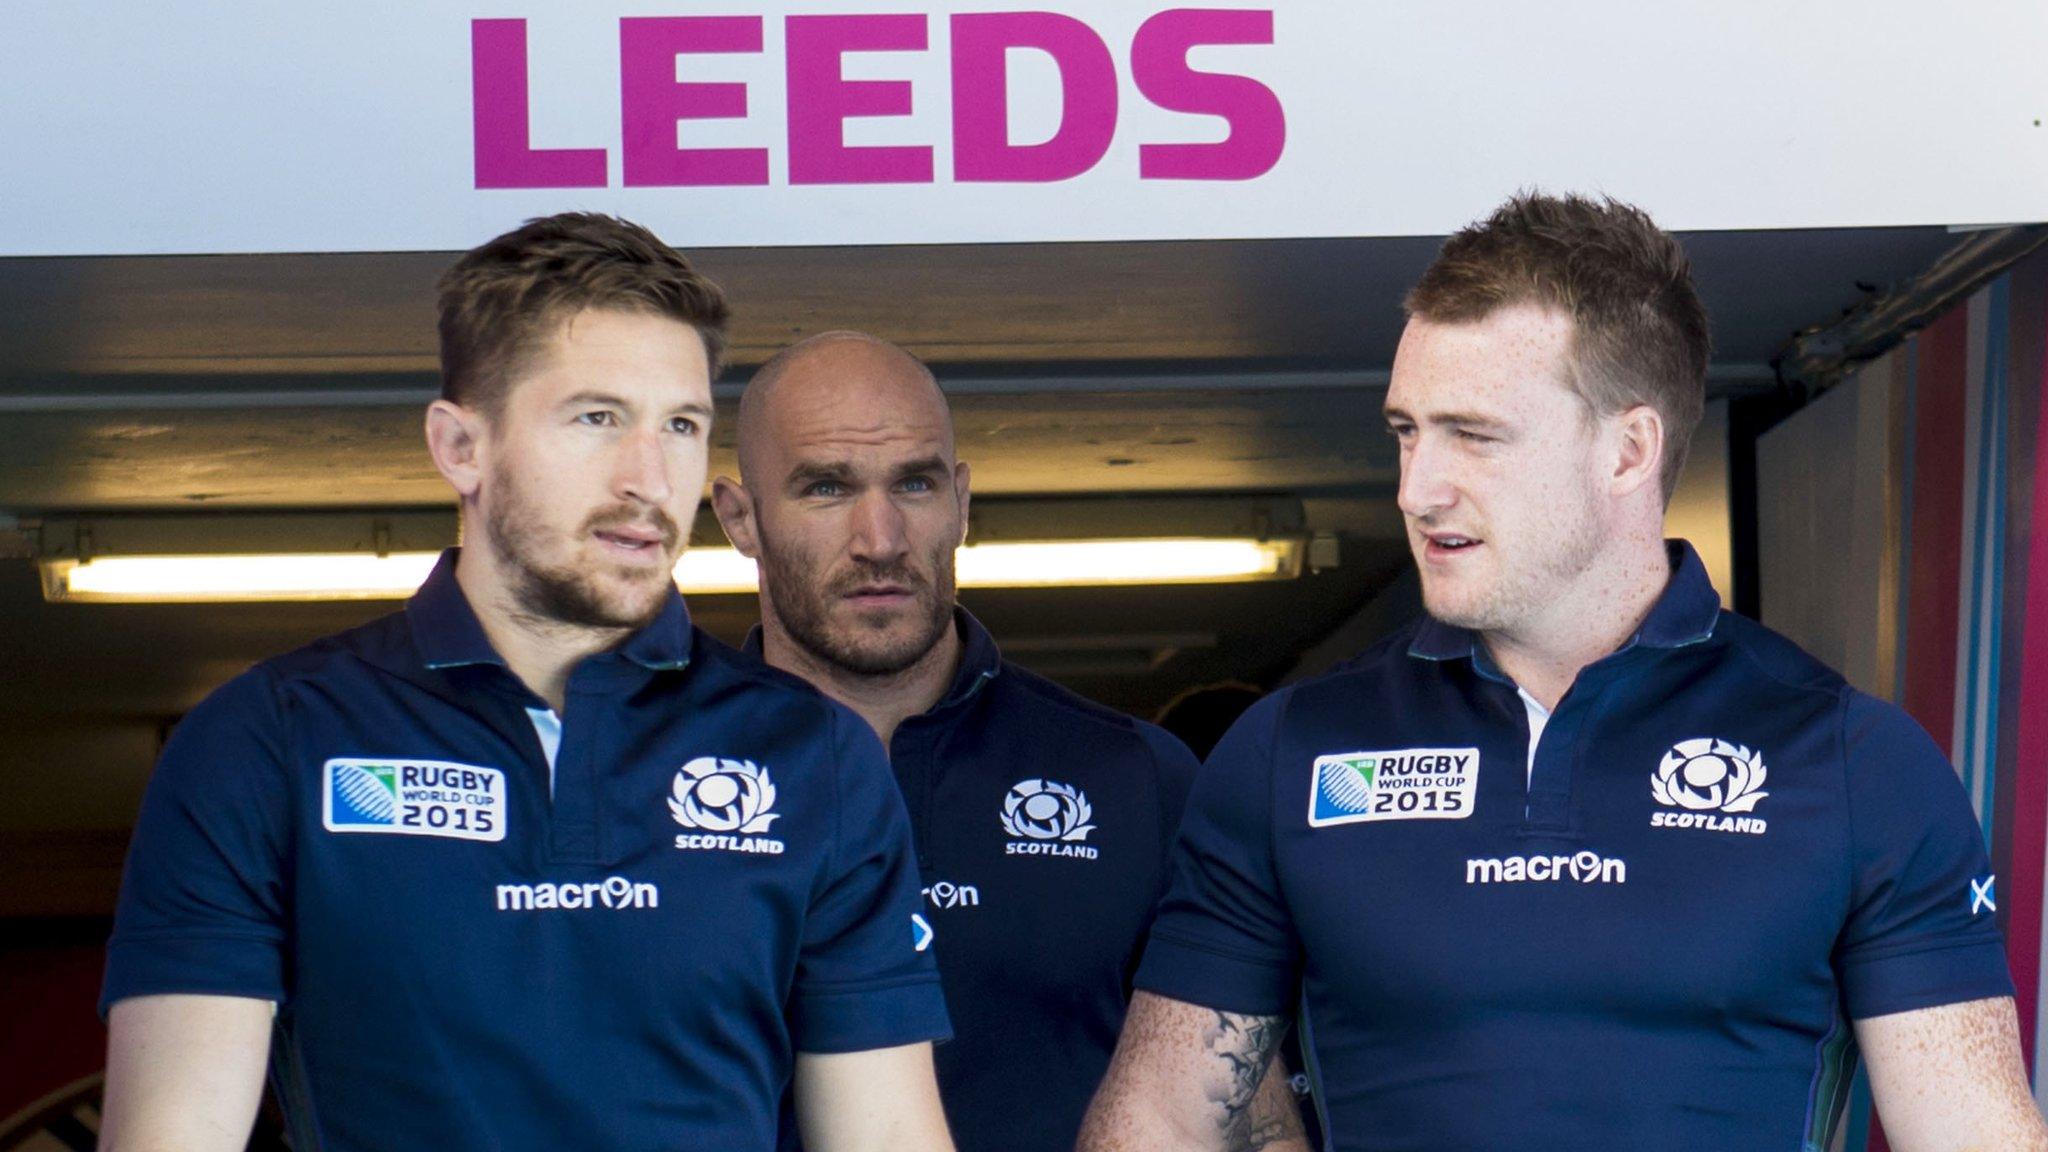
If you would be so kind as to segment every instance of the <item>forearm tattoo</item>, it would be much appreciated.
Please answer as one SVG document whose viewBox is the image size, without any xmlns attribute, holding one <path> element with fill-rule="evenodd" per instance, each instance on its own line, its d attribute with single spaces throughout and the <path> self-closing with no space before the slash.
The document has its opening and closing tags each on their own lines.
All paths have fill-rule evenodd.
<svg viewBox="0 0 2048 1152">
<path fill-rule="evenodd" d="M 1254 1132 L 1252 1105 L 1262 1079 L 1285 1032 L 1286 1022 L 1283 1017 L 1238 1015 L 1219 1011 L 1206 1039 L 1209 1051 L 1224 1063 L 1227 1075 L 1221 1087 L 1212 1089 L 1207 1098 L 1223 1107 L 1217 1122 L 1229 1148 L 1258 1148 L 1278 1134 Z"/>
<path fill-rule="evenodd" d="M 1253 1124 L 1247 1117 L 1243 1133 L 1226 1133 L 1228 1152 L 1257 1152 L 1285 1139 L 1303 1136 L 1303 1130 L 1299 1124 L 1276 1118 L 1268 1118 Z"/>
</svg>

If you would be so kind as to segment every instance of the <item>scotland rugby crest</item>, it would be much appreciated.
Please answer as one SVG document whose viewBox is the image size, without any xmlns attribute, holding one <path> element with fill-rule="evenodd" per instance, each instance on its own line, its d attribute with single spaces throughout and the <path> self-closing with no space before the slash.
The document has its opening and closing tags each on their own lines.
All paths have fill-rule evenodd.
<svg viewBox="0 0 2048 1152">
<path fill-rule="evenodd" d="M 1094 859 L 1099 850 L 1081 843 L 1095 828 L 1092 809 L 1084 793 L 1075 786 L 1034 778 L 1017 782 L 1006 795 L 1000 814 L 1001 825 L 1013 841 L 1005 846 L 1007 855 L 1052 855 Z"/>
<path fill-rule="evenodd" d="M 676 847 L 779 854 L 784 848 L 782 841 L 759 838 L 781 814 L 772 811 L 778 794 L 766 768 L 749 760 L 705 756 L 690 760 L 677 771 L 667 803 L 675 823 L 695 833 L 676 836 Z"/>
<path fill-rule="evenodd" d="M 1760 752 L 1725 740 L 1703 737 L 1678 741 L 1664 756 L 1651 776 L 1651 796 L 1659 805 L 1679 811 L 1652 812 L 1652 827 L 1680 827 L 1755 834 L 1766 832 L 1766 820 L 1749 815 L 1770 793 L 1763 788 L 1768 774 Z"/>
</svg>

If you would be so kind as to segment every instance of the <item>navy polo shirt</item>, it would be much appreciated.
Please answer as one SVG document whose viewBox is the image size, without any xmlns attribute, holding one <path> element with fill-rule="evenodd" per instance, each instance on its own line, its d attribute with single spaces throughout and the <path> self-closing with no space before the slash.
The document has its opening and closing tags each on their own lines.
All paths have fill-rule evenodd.
<svg viewBox="0 0 2048 1152">
<path fill-rule="evenodd" d="M 571 673 L 553 773 L 528 709 L 545 709 L 496 656 L 455 580 L 452 550 L 402 612 L 258 666 L 213 694 L 179 725 L 151 781 L 135 833 L 111 942 L 102 1004 L 153 993 L 203 993 L 271 999 L 280 1005 L 273 1068 L 301 1145 L 337 1149 L 772 1149 L 795 1052 L 859 1051 L 945 1037 L 947 1020 L 930 956 L 904 808 L 873 732 L 849 710 L 692 629 L 680 596 L 616 650 L 585 659 Z"/>
<path fill-rule="evenodd" d="M 1825 1149 L 1855 1062 L 1849 1020 L 2011 993 L 1981 833 L 1954 772 L 1918 725 L 1754 622 L 1723 612 L 1695 553 L 1677 543 L 1672 580 L 1632 641 L 1583 670 L 1543 728 L 1529 769 L 1527 709 L 1474 634 L 1424 619 L 1327 674 L 1280 691 L 1247 712 L 1200 774 L 1138 985 L 1158 994 L 1238 1014 L 1293 1015 L 1298 1000 L 1327 1127 L 1337 1149 Z"/>
<path fill-rule="evenodd" d="M 963 650 L 955 678 L 938 705 L 899 724 L 890 743 L 890 762 L 910 812 L 927 913 L 937 930 L 936 957 L 957 1036 L 935 1050 L 942 1101 L 960 1152 L 1069 1152 L 1114 1049 L 1127 1007 L 1130 978 L 1165 880 L 1168 854 L 1197 763 L 1184 744 L 1157 727 L 1103 707 L 1003 660 L 985 628 L 963 609 L 955 610 Z M 748 646 L 758 652 L 758 629 Z"/>
</svg>

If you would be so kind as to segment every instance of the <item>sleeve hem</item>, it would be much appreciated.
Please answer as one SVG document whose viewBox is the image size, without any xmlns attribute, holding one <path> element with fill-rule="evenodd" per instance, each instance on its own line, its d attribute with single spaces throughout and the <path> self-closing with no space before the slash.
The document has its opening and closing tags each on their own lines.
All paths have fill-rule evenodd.
<svg viewBox="0 0 2048 1152">
<path fill-rule="evenodd" d="M 289 999 L 285 990 L 284 963 L 275 941 L 252 935 L 217 933 L 146 933 L 147 948 L 137 937 L 145 934 L 127 933 L 110 943 L 107 953 L 107 967 L 98 1008 L 103 1019 L 116 1001 L 140 996 L 167 994 L 222 995 L 265 1000 L 282 1005 Z"/>
<path fill-rule="evenodd" d="M 1259 1016 L 1291 1016 L 1294 997 L 1290 967 L 1285 961 L 1248 958 L 1154 933 L 1134 982 L 1137 988 L 1154 994 L 1222 1011 Z"/>
<path fill-rule="evenodd" d="M 1883 956 L 1844 962 L 1841 973 L 1846 1011 L 1851 1019 L 1861 1019 L 1980 999 L 2013 996 L 2014 990 L 2001 940 L 1995 938 L 1931 945 L 1909 951 L 1892 951 Z"/>
<path fill-rule="evenodd" d="M 934 978 L 869 989 L 799 990 L 790 1005 L 791 1031 L 796 1051 L 815 1054 L 856 1052 L 952 1038 L 952 1033 L 940 987 Z"/>
<path fill-rule="evenodd" d="M 110 984 L 103 992 L 98 1006 L 98 1015 L 103 1022 L 107 1019 L 113 1006 L 123 1000 L 160 995 L 181 995 L 212 996 L 258 1000 L 281 1006 L 286 1002 L 281 989 L 262 989 L 245 986 L 227 986 L 216 982 L 211 984 L 195 979 L 131 979 L 118 988 Z"/>
</svg>

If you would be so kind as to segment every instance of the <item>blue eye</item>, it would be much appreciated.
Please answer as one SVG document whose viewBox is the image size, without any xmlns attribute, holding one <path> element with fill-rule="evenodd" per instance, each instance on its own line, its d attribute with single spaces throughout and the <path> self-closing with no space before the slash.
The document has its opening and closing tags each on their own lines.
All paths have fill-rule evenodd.
<svg viewBox="0 0 2048 1152">
<path fill-rule="evenodd" d="M 905 479 L 899 483 L 899 488 L 906 491 L 922 493 L 934 490 L 936 486 L 929 477 L 918 476 Z"/>
</svg>

